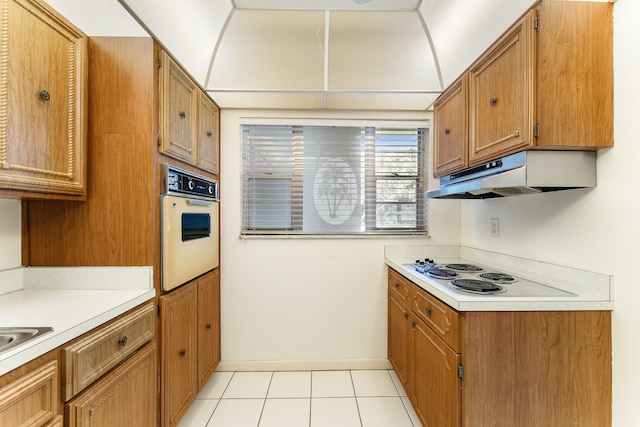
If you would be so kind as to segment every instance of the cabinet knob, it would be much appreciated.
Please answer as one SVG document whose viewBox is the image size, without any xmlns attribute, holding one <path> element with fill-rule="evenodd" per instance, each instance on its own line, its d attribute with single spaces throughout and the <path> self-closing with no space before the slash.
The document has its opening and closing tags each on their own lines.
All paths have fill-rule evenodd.
<svg viewBox="0 0 640 427">
<path fill-rule="evenodd" d="M 427 307 L 425 309 L 425 313 L 429 316 L 431 316 L 431 308 Z"/>
<path fill-rule="evenodd" d="M 212 137 L 212 131 L 207 131 L 207 137 Z"/>
<path fill-rule="evenodd" d="M 415 329 L 416 325 L 417 324 L 413 321 L 411 321 L 410 324 L 411 327 Z"/>
<path fill-rule="evenodd" d="M 403 315 L 405 319 L 408 319 L 409 316 L 407 312 L 404 312 Z"/>
<path fill-rule="evenodd" d="M 490 104 L 491 106 L 495 106 L 497 103 L 497 98 L 493 97 L 490 100 Z"/>
<path fill-rule="evenodd" d="M 50 93 L 46 90 L 42 89 L 44 90 L 40 90 L 39 94 L 39 98 L 43 101 L 49 101 L 50 99 Z"/>
<path fill-rule="evenodd" d="M 206 326 L 206 327 L 208 330 L 212 329 L 212 324 L 210 323 L 209 322 Z"/>
<path fill-rule="evenodd" d="M 181 111 L 179 114 L 180 118 L 185 119 L 186 117 L 186 113 L 185 111 Z"/>
<path fill-rule="evenodd" d="M 449 128 L 445 128 L 444 130 L 444 134 L 447 135 L 451 134 L 450 133 L 450 129 Z"/>
<path fill-rule="evenodd" d="M 186 354 L 186 349 L 182 349 L 179 354 L 180 354 L 181 357 L 184 357 Z"/>
<path fill-rule="evenodd" d="M 394 285 L 396 289 L 399 289 L 399 283 L 395 283 Z"/>
<path fill-rule="evenodd" d="M 124 347 L 128 341 L 127 336 L 123 336 L 118 342 L 118 344 L 121 346 L 119 347 Z"/>
</svg>

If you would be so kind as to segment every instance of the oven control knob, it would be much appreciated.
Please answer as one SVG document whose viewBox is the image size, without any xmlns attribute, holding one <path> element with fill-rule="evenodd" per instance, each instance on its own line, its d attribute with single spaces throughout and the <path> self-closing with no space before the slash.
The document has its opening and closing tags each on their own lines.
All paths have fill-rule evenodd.
<svg viewBox="0 0 640 427">
<path fill-rule="evenodd" d="M 188 184 L 188 188 L 191 190 L 193 190 L 195 186 L 194 182 L 192 181 L 194 180 L 189 179 Z"/>
<path fill-rule="evenodd" d="M 208 185 L 208 193 L 211 195 L 213 195 L 214 190 L 213 185 L 209 184 L 211 185 Z"/>
</svg>

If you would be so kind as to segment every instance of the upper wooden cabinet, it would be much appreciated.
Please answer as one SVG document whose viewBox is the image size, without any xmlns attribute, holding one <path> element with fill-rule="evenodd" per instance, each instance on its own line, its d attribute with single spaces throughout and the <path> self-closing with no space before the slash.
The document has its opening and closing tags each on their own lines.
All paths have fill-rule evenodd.
<svg viewBox="0 0 640 427">
<path fill-rule="evenodd" d="M 437 177 L 462 169 L 468 165 L 467 99 L 467 86 L 468 78 L 465 74 L 439 97 L 434 105 L 434 135 L 437 142 L 434 147 L 433 175 Z"/>
<path fill-rule="evenodd" d="M 160 76 L 160 139 L 159 144 L 161 153 L 180 160 L 204 170 L 217 174 L 219 169 L 219 146 L 218 142 L 219 134 L 219 109 L 215 104 L 165 51 L 161 51 L 160 56 L 161 71 Z"/>
<path fill-rule="evenodd" d="M 200 98 L 200 118 L 198 156 L 197 166 L 201 169 L 208 171 L 215 174 L 219 174 L 219 110 L 215 103 L 205 94 L 201 93 Z"/>
<path fill-rule="evenodd" d="M 160 128 L 161 134 L 160 151 L 165 154 L 184 161 L 192 165 L 196 164 L 197 149 L 196 140 L 198 122 L 199 92 L 197 86 L 170 56 L 163 50 L 160 55 L 161 70 L 160 93 L 161 110 L 160 115 L 161 123 Z"/>
<path fill-rule="evenodd" d="M 40 194 L 54 194 L 76 196 L 85 196 L 86 154 L 86 93 L 87 71 L 87 36 L 45 4 L 34 0 L 9 0 L 2 2 L 0 65 L 0 190 L 19 190 L 31 197 L 36 197 Z"/>
<path fill-rule="evenodd" d="M 440 176 L 523 150 L 532 149 L 592 150 L 613 146 L 613 80 L 612 5 L 608 3 L 580 2 L 560 2 L 545 0 L 539 3 L 511 28 L 484 54 L 475 62 L 463 76 L 438 98 L 434 106 L 434 176 Z M 468 146 L 466 136 L 454 133 L 466 115 L 468 119 Z M 464 99 L 464 78 L 468 78 L 468 99 Z"/>
</svg>

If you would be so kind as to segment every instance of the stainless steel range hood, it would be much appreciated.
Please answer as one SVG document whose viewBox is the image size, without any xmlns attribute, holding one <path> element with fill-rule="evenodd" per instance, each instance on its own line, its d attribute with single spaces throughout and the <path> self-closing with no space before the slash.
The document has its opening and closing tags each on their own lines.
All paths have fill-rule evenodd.
<svg viewBox="0 0 640 427">
<path fill-rule="evenodd" d="M 590 151 L 523 151 L 518 153 L 478 165 L 440 178 L 440 188 L 427 191 L 427 198 L 462 199 L 479 199 L 511 196 L 580 188 L 596 187 L 596 152 Z"/>
</svg>

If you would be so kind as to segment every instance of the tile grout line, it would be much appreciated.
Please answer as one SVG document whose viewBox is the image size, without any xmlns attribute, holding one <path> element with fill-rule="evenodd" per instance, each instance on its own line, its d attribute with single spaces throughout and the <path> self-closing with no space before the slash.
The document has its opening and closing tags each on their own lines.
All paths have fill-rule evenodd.
<svg viewBox="0 0 640 427">
<path fill-rule="evenodd" d="M 204 426 L 205 427 L 207 427 L 213 417 L 214 414 L 221 402 L 225 392 L 226 392 L 236 372 L 234 371 L 229 379 L 222 392 L 220 396 L 221 397 L 217 399 L 217 402 L 213 410 L 209 416 Z M 212 378 L 210 377 L 208 381 Z"/>
<path fill-rule="evenodd" d="M 360 422 L 360 426 L 363 427 L 363 422 L 359 405 L 358 397 L 356 393 L 355 386 L 354 382 L 353 381 L 352 370 L 349 370 L 349 376 L 351 381 L 354 397 L 355 402 L 358 413 L 358 417 Z"/>
<path fill-rule="evenodd" d="M 259 419 L 258 418 L 258 423 L 256 427 L 259 427 L 263 417 L 264 411 L 266 404 L 269 391 L 273 379 L 274 373 L 274 371 L 271 371 L 271 375 L 265 396 L 264 395 L 263 403 Z"/>
<path fill-rule="evenodd" d="M 402 404 L 413 427 L 416 427 L 411 416 L 407 407 L 404 400 L 401 395 L 400 391 L 398 387 L 401 386 L 401 382 L 398 386 L 390 372 L 393 370 L 387 370 L 388 374 L 390 377 L 393 385 L 397 392 Z M 409 399 L 408 393 L 407 395 L 407 399 Z M 403 389 L 405 392 L 406 394 L 406 390 Z M 397 372 L 396 375 L 397 377 Z"/>
</svg>

